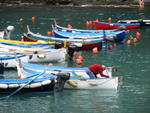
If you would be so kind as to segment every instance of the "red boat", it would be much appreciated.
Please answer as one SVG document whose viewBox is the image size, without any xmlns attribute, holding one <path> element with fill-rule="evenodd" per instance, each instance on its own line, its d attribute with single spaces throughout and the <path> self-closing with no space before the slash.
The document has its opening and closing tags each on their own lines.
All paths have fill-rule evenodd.
<svg viewBox="0 0 150 113">
<path fill-rule="evenodd" d="M 94 24 L 94 28 L 97 29 L 132 29 L 140 27 L 140 24 L 138 23 L 133 23 L 135 24 L 131 23 L 133 24 L 123 23 L 112 23 L 102 22 L 98 22 L 94 21 L 93 24 Z"/>
</svg>

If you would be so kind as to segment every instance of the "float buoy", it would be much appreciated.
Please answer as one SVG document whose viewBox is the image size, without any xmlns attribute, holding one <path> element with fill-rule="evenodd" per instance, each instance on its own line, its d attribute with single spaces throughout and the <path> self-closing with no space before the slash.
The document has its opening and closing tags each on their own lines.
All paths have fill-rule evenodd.
<svg viewBox="0 0 150 113">
<path fill-rule="evenodd" d="M 31 19 L 32 22 L 35 22 L 36 21 L 36 17 L 33 16 Z"/>
<path fill-rule="evenodd" d="M 113 48 L 116 48 L 116 43 L 114 43 L 113 46 Z"/>
<path fill-rule="evenodd" d="M 73 54 L 74 58 L 75 57 L 77 56 L 77 52 L 75 51 Z"/>
<path fill-rule="evenodd" d="M 93 54 L 97 54 L 98 52 L 98 48 L 96 47 L 92 49 Z"/>
<path fill-rule="evenodd" d="M 138 42 L 137 38 L 133 38 L 133 42 L 136 43 Z"/>
<path fill-rule="evenodd" d="M 49 32 L 48 30 L 47 35 L 50 36 L 51 34 L 50 30 Z"/>
<path fill-rule="evenodd" d="M 53 64 L 51 63 L 49 63 L 48 66 L 53 66 Z"/>
<path fill-rule="evenodd" d="M 20 17 L 19 22 L 23 22 L 24 20 L 25 19 L 21 18 Z"/>
<path fill-rule="evenodd" d="M 131 45 L 131 40 L 127 40 L 127 45 Z"/>
<path fill-rule="evenodd" d="M 40 35 L 42 35 L 38 32 L 35 34 Z"/>
<path fill-rule="evenodd" d="M 86 21 L 86 26 L 90 26 L 89 21 Z"/>
<path fill-rule="evenodd" d="M 78 65 L 82 64 L 82 60 L 80 59 L 76 59 L 76 64 L 78 64 Z"/>
<path fill-rule="evenodd" d="M 108 22 L 112 22 L 112 18 L 110 16 L 107 20 Z"/>
<path fill-rule="evenodd" d="M 94 23 L 91 21 L 89 21 L 89 25 L 92 25 Z"/>
<path fill-rule="evenodd" d="M 52 36 L 54 36 L 54 31 L 51 31 Z"/>
<path fill-rule="evenodd" d="M 138 32 L 136 32 L 136 38 L 140 38 L 140 33 Z"/>
<path fill-rule="evenodd" d="M 79 58 L 82 62 L 84 59 L 82 56 L 78 56 L 78 60 Z"/>
<path fill-rule="evenodd" d="M 70 29 L 72 29 L 72 26 L 69 24 L 66 26 Z"/>
<path fill-rule="evenodd" d="M 94 21 L 98 22 L 100 20 L 97 19 Z"/>
<path fill-rule="evenodd" d="M 113 48 L 112 44 L 111 46 L 110 44 L 108 47 L 109 50 L 112 50 Z"/>
</svg>

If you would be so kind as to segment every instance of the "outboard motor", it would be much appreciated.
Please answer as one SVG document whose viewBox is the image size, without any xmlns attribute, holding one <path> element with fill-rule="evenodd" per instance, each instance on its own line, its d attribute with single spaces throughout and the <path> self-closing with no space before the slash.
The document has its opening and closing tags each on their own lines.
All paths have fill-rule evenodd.
<svg viewBox="0 0 150 113">
<path fill-rule="evenodd" d="M 5 31 L 5 35 L 4 38 L 6 39 L 10 39 L 11 32 L 14 30 L 14 26 L 8 26 Z"/>
<path fill-rule="evenodd" d="M 0 63 L 0 74 L 3 74 L 4 72 L 5 67 L 4 69 L 4 63 Z"/>
<path fill-rule="evenodd" d="M 77 48 L 75 45 L 70 45 L 69 44 L 68 49 L 69 60 L 72 60 L 73 59 L 73 55 Z"/>
<path fill-rule="evenodd" d="M 70 79 L 70 73 L 61 72 L 57 74 L 57 81 L 58 87 L 58 91 L 62 92 L 66 81 Z"/>
</svg>

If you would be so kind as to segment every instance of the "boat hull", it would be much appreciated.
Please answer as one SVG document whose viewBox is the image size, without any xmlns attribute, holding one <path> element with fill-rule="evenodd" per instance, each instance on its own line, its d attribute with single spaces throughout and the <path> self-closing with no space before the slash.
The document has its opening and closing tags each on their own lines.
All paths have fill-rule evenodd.
<svg viewBox="0 0 150 113">
<path fill-rule="evenodd" d="M 70 84 L 70 83 L 67 82 L 65 85 L 65 88 L 68 89 L 82 89 L 80 90 L 85 89 L 117 89 L 118 87 L 118 77 L 114 77 L 116 78 L 109 78 L 99 79 L 85 80 L 70 80 L 70 81 L 75 83 L 73 84 L 77 84 L 75 86 Z"/>
<path fill-rule="evenodd" d="M 4 64 L 4 68 L 16 68 L 17 67 L 16 64 L 17 66 L 16 61 L 16 57 L 12 58 L 14 59 L 10 59 L 6 60 L 8 59 L 4 60 L 0 60 L 2 61 L 0 62 Z M 28 59 L 26 55 L 19 57 L 20 60 L 26 62 L 28 62 Z M 8 58 L 10 57 L 6 56 L 4 57 L 8 57 Z"/>
<path fill-rule="evenodd" d="M 66 56 L 66 49 L 54 49 L 54 50 L 41 54 L 37 54 L 29 55 L 28 58 L 28 62 L 39 62 L 37 63 L 42 62 L 58 62 L 59 61 L 60 62 L 65 60 Z"/>
<path fill-rule="evenodd" d="M 60 67 L 46 66 L 38 65 L 38 68 L 37 65 L 33 64 L 25 63 L 27 64 L 22 63 L 22 64 L 24 68 L 19 68 L 19 65 L 18 68 L 18 75 L 22 78 L 28 77 L 26 75 L 30 74 L 29 73 L 33 74 L 34 73 L 39 73 L 43 71 L 43 69 L 47 68 L 46 73 L 49 74 L 54 73 L 56 74 L 52 76 L 58 77 L 56 76 L 59 72 L 64 72 L 70 73 L 70 79 L 65 83 L 65 87 L 63 88 L 70 89 L 117 89 L 119 85 L 119 77 L 112 77 L 111 76 L 112 72 L 111 68 L 108 69 L 103 72 L 111 77 L 109 79 L 104 77 L 98 76 L 98 78 L 95 78 L 91 79 L 89 75 L 87 73 L 87 68 L 80 68 L 64 67 Z"/>
<path fill-rule="evenodd" d="M 130 29 L 139 28 L 140 26 L 140 24 L 126 24 L 116 23 L 112 23 L 98 22 L 93 22 L 94 24 L 94 28 L 97 29 L 120 29 L 118 28 L 122 29 L 120 28 L 126 29 Z"/>
<path fill-rule="evenodd" d="M 127 23 L 136 24 L 134 23 L 138 24 L 137 23 L 141 25 L 142 26 L 150 26 L 150 20 L 144 20 L 138 19 L 140 20 L 120 20 L 117 22 L 122 23 Z"/>
<path fill-rule="evenodd" d="M 16 91 L 17 90 L 22 87 L 23 88 L 16 93 L 20 93 L 35 92 L 46 92 L 53 91 L 55 87 L 55 83 L 54 80 L 44 79 L 46 80 L 39 80 L 39 78 L 38 78 L 36 79 L 32 82 L 31 83 L 26 85 L 27 86 L 24 86 L 26 83 L 30 81 L 30 79 L 27 79 L 25 83 L 24 80 L 24 79 L 1 79 L 0 82 L 0 93 L 12 93 Z M 19 82 L 19 83 L 16 82 L 20 81 Z"/>
</svg>

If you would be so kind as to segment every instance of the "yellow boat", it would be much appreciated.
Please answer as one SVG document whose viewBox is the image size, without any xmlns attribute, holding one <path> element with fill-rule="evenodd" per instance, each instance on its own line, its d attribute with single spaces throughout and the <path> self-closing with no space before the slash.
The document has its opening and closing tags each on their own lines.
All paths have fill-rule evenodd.
<svg viewBox="0 0 150 113">
<path fill-rule="evenodd" d="M 54 44 L 55 44 L 55 41 L 49 42 L 43 42 L 45 41 L 37 42 L 32 42 L 22 41 L 12 40 L 0 39 L 1 42 L 13 43 L 18 44 L 33 45 L 36 44 L 51 44 L 49 45 Z"/>
</svg>

